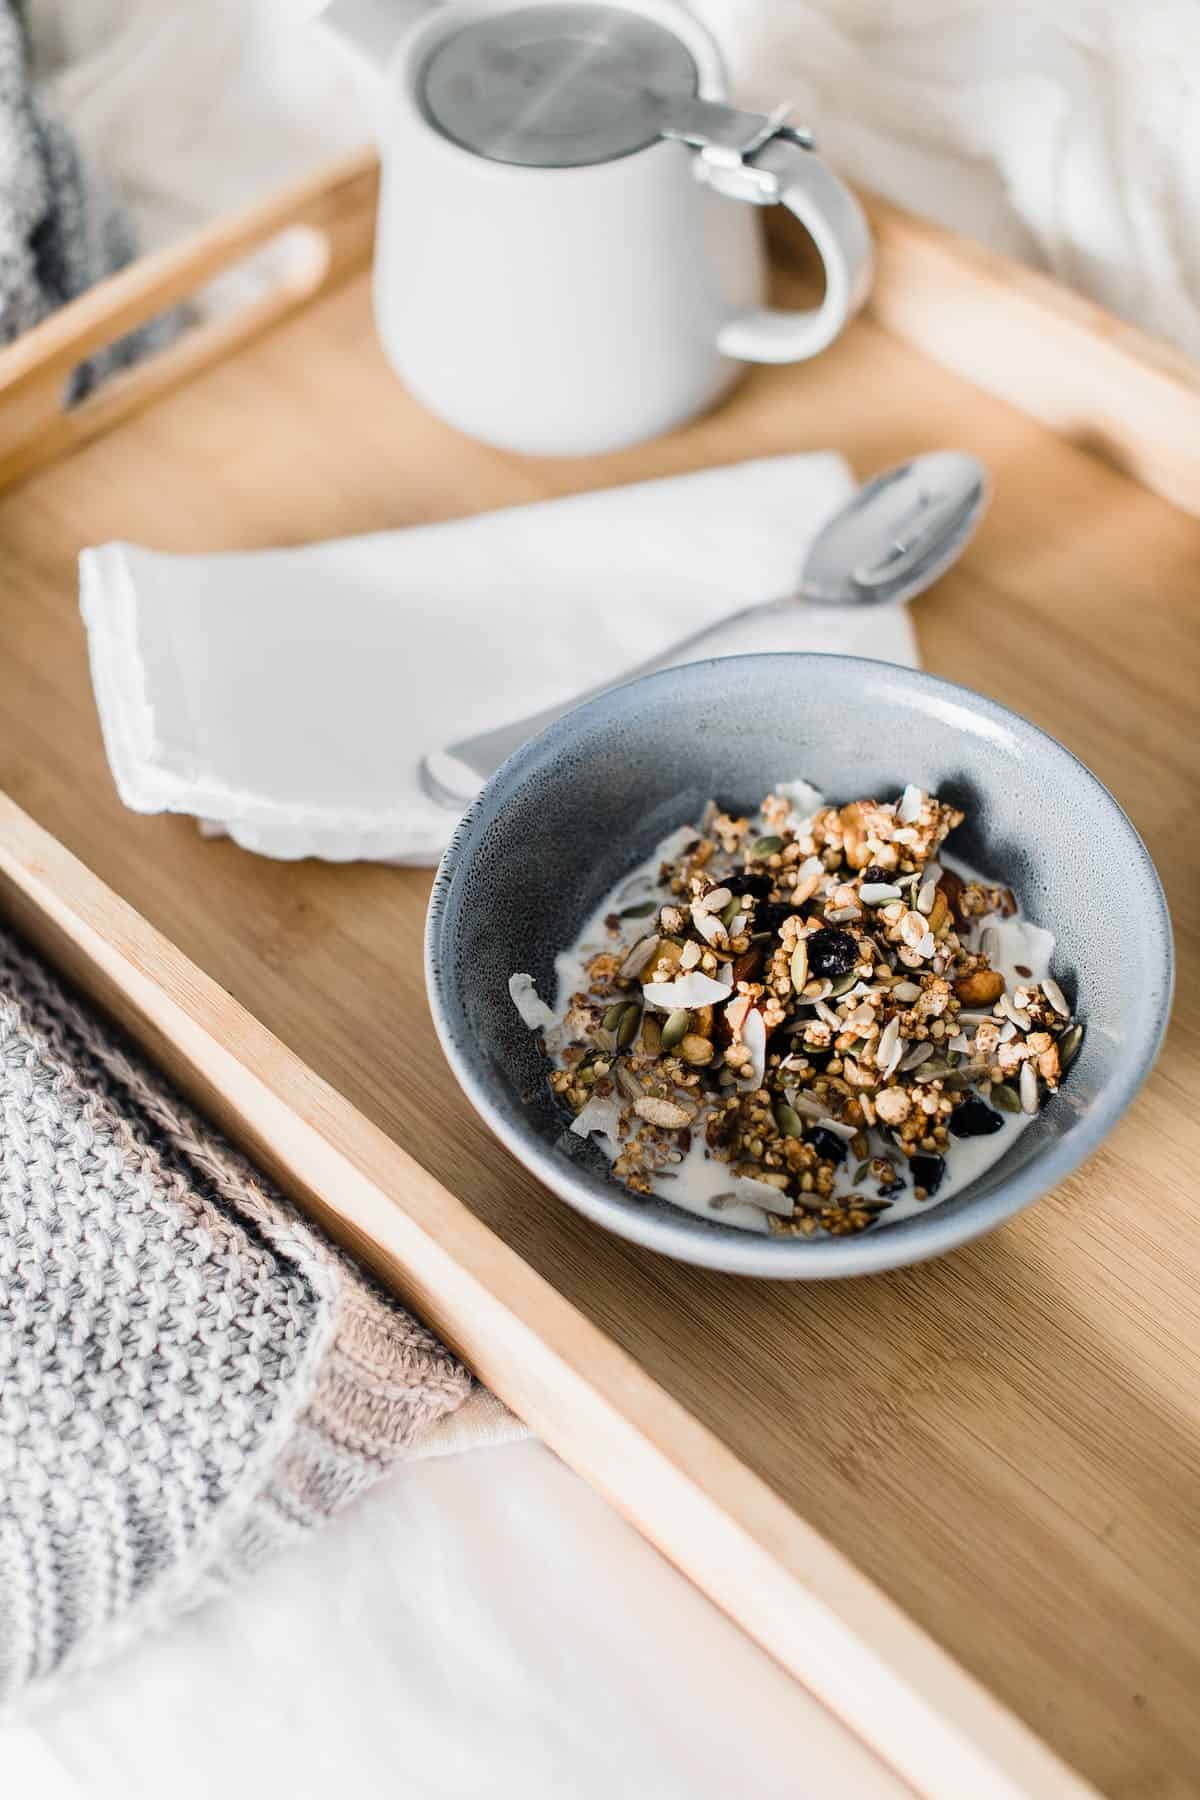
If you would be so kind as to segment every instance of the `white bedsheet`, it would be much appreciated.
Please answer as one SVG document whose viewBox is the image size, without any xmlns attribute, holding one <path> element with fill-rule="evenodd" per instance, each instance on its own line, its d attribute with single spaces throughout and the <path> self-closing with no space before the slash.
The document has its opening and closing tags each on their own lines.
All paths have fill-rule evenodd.
<svg viewBox="0 0 1200 1800">
<path fill-rule="evenodd" d="M 83 1800 L 243 1800 L 255 1797 L 442 1800 L 732 1800 L 896 1800 L 908 1790 L 541 1444 L 528 1441 L 405 1466 L 300 1551 L 283 1555 L 242 1590 L 184 1620 L 92 1676 L 34 1720 L 35 1730 L 0 1744 L 0 1786 L 6 1794 L 71 1800 L 70 1777 Z M 37 1786 L 16 1781 L 18 1753 Z"/>
</svg>

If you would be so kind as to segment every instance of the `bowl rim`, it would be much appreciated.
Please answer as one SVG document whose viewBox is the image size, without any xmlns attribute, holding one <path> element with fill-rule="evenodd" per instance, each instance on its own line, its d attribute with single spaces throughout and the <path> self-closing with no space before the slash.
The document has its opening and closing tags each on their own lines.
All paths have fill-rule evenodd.
<svg viewBox="0 0 1200 1800">
<path fill-rule="evenodd" d="M 1162 880 L 1138 831 L 1111 791 L 1075 753 L 1031 720 L 970 688 L 911 666 L 831 653 L 782 651 L 713 658 L 663 669 L 614 686 L 574 707 L 524 744 L 490 778 L 456 828 L 440 862 L 431 893 L 424 940 L 425 975 L 430 1010 L 446 1059 L 469 1100 L 492 1132 L 529 1171 L 578 1212 L 622 1238 L 684 1263 L 729 1273 L 767 1279 L 829 1279 L 877 1273 L 931 1259 L 984 1235 L 1053 1189 L 1091 1155 L 1128 1109 L 1155 1064 L 1170 1018 L 1176 972 L 1172 926 Z M 1104 801 L 1128 836 L 1130 852 L 1152 904 L 1148 928 L 1162 973 L 1162 998 L 1129 1063 L 1111 1078 L 1102 1096 L 1063 1135 L 989 1194 L 955 1214 L 937 1208 L 918 1216 L 920 1233 L 864 1233 L 842 1238 L 809 1239 L 712 1232 L 704 1220 L 680 1210 L 679 1220 L 626 1209 L 601 1179 L 579 1169 L 525 1125 L 501 1113 L 451 1020 L 443 979 L 441 943 L 450 895 L 483 823 L 492 816 L 496 798 L 517 779 L 541 770 L 586 724 L 603 716 L 618 695 L 627 707 L 635 694 L 652 700 L 657 689 L 695 679 L 700 671 L 766 662 L 810 665 L 819 662 L 862 674 L 898 678 L 928 696 L 966 705 L 994 726 L 1031 734 L 1073 764 L 1075 775 Z"/>
</svg>

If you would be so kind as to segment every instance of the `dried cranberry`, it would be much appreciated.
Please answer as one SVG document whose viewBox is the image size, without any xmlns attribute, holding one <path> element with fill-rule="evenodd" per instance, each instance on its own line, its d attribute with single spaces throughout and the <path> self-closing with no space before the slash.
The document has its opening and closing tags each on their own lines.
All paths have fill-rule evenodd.
<svg viewBox="0 0 1200 1800">
<path fill-rule="evenodd" d="M 909 1168 L 912 1174 L 915 1186 L 924 1190 L 927 1197 L 931 1197 L 936 1193 L 944 1178 L 945 1172 L 945 1162 L 941 1156 L 930 1154 L 918 1154 L 910 1159 Z"/>
<path fill-rule="evenodd" d="M 817 1126 L 809 1131 L 808 1140 L 820 1158 L 839 1166 L 847 1155 L 847 1144 L 839 1135 L 823 1127 Z"/>
<path fill-rule="evenodd" d="M 1001 1115 L 990 1107 L 977 1095 L 970 1095 L 951 1115 L 950 1130 L 955 1137 L 966 1138 L 990 1135 L 1001 1129 L 1003 1122 Z"/>
<path fill-rule="evenodd" d="M 807 938 L 808 971 L 811 978 L 837 978 L 850 972 L 858 960 L 859 950 L 855 939 L 847 932 L 829 927 L 822 927 Z"/>
</svg>

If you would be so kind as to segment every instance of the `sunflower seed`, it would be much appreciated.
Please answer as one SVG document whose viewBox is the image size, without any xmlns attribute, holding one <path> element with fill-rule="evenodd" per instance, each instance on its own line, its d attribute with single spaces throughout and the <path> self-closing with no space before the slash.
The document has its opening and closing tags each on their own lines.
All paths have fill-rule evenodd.
<svg viewBox="0 0 1200 1800">
<path fill-rule="evenodd" d="M 730 889 L 725 886 L 717 886 L 695 902 L 695 906 L 701 911 L 718 914 L 725 908 L 733 897 Z"/>
<path fill-rule="evenodd" d="M 861 907 L 855 905 L 831 909 L 827 909 L 824 914 L 825 921 L 830 924 L 841 924 L 854 921 L 862 917 Z"/>
<path fill-rule="evenodd" d="M 613 1073 L 615 1082 L 626 1099 L 635 1101 L 643 1096 L 644 1091 L 636 1076 L 622 1063 L 617 1063 L 614 1067 Z"/>
<path fill-rule="evenodd" d="M 846 1124 L 827 1116 L 822 1116 L 818 1122 L 822 1128 L 831 1132 L 848 1143 L 857 1135 L 856 1129 L 852 1126 Z"/>
<path fill-rule="evenodd" d="M 662 1028 L 662 1047 L 665 1052 L 676 1047 L 689 1032 L 691 1021 L 689 1009 L 680 1008 L 672 1011 Z"/>
<path fill-rule="evenodd" d="M 788 1101 L 794 1111 L 816 1122 L 824 1117 L 824 1107 L 809 1094 L 790 1088 L 785 1089 Z"/>
<path fill-rule="evenodd" d="M 1065 1071 L 1073 1062 L 1077 1056 L 1083 1040 L 1084 1028 L 1081 1024 L 1074 1024 L 1062 1033 L 1057 1041 L 1061 1070 Z"/>
<path fill-rule="evenodd" d="M 989 963 L 994 964 L 1000 952 L 1000 938 L 998 930 L 994 927 L 988 926 L 983 928 L 980 938 L 980 951 L 987 959 Z"/>
<path fill-rule="evenodd" d="M 638 941 L 628 953 L 618 972 L 621 978 L 628 979 L 638 975 L 651 961 L 659 947 L 660 939 L 657 935 L 650 935 Z"/>
<path fill-rule="evenodd" d="M 1016 1090 L 1009 1084 L 1000 1083 L 993 1086 L 990 1095 L 991 1101 L 1002 1110 L 1013 1114 L 1020 1113 L 1022 1109 L 1021 1100 Z"/>
<path fill-rule="evenodd" d="M 790 973 L 793 989 L 798 996 L 802 993 L 808 979 L 808 959 L 806 942 L 802 938 L 797 944 L 793 952 L 790 963 Z"/>
<path fill-rule="evenodd" d="M 899 1067 L 901 1073 L 909 1072 L 923 1064 L 934 1055 L 933 1045 L 927 1041 L 917 1043 L 904 1059 Z"/>
<path fill-rule="evenodd" d="M 816 1000 L 815 1005 L 816 1013 L 820 1019 L 834 1030 L 839 1032 L 842 1028 L 842 1023 L 835 1011 L 824 1000 Z"/>
<path fill-rule="evenodd" d="M 1029 1115 L 1038 1111 L 1038 1081 L 1036 1071 L 1032 1063 L 1026 1060 L 1021 1066 L 1019 1091 L 1022 1110 Z"/>
<path fill-rule="evenodd" d="M 901 980 L 894 985 L 891 990 L 892 995 L 899 1001 L 906 1004 L 911 1004 L 920 998 L 921 990 L 919 986 L 913 982 Z"/>
<path fill-rule="evenodd" d="M 751 858 L 755 860 L 761 860 L 779 852 L 783 849 L 783 839 L 777 836 L 769 835 L 758 839 L 750 851 Z"/>
<path fill-rule="evenodd" d="M 1046 976 L 1041 983 L 1042 990 L 1054 1010 L 1064 1017 L 1070 1019 L 1071 1010 L 1059 985 L 1052 977 Z"/>
<path fill-rule="evenodd" d="M 652 1124 L 665 1129 L 677 1129 L 690 1124 L 693 1115 L 681 1106 L 663 1099 L 643 1094 L 634 1104 L 633 1110 L 641 1118 Z"/>
</svg>

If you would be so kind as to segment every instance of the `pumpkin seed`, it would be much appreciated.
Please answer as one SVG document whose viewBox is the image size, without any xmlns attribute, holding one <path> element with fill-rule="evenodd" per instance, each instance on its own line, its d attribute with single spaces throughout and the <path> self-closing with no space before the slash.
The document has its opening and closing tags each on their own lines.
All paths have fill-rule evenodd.
<svg viewBox="0 0 1200 1800">
<path fill-rule="evenodd" d="M 1083 1041 L 1084 1027 L 1078 1023 L 1071 1026 L 1059 1036 L 1057 1043 L 1061 1070 L 1065 1071 L 1075 1059 Z"/>
<path fill-rule="evenodd" d="M 1019 1096 L 1015 1089 L 1009 1084 L 1001 1083 L 993 1086 L 991 1090 L 990 1099 L 997 1107 L 1006 1112 L 1015 1114 L 1021 1112 L 1022 1108 Z"/>
<path fill-rule="evenodd" d="M 741 909 L 741 902 L 738 897 L 734 897 L 727 904 L 720 915 L 722 924 L 727 930 Z"/>
<path fill-rule="evenodd" d="M 627 1006 L 617 1031 L 617 1045 L 619 1049 L 627 1049 L 633 1042 L 639 1030 L 641 1021 L 641 1007 L 635 1002 L 630 1002 Z"/>
<path fill-rule="evenodd" d="M 661 1040 L 663 1051 L 673 1050 L 690 1031 L 691 1015 L 687 1009 L 679 1008 L 671 1013 L 662 1029 Z"/>
<path fill-rule="evenodd" d="M 790 972 L 793 989 L 797 995 L 801 995 L 808 980 L 808 962 L 807 947 L 804 940 L 799 940 L 793 952 L 790 964 Z"/>
<path fill-rule="evenodd" d="M 611 1031 L 617 1031 L 626 1008 L 631 1003 L 623 1000 L 610 1006 L 605 1013 L 602 1022 L 605 1029 Z"/>
<path fill-rule="evenodd" d="M 866 1179 L 869 1172 L 869 1162 L 864 1162 L 859 1165 L 854 1174 L 853 1179 L 856 1185 Z"/>
<path fill-rule="evenodd" d="M 775 1105 L 774 1114 L 778 1130 L 785 1136 L 798 1139 L 802 1137 L 803 1129 L 802 1123 L 797 1113 L 788 1103 L 780 1101 Z"/>
<path fill-rule="evenodd" d="M 634 919 L 646 917 L 656 911 L 658 903 L 652 899 L 645 902 L 629 906 L 620 910 L 618 917 L 625 919 Z"/>
<path fill-rule="evenodd" d="M 849 992 L 859 979 L 856 971 L 852 970 L 832 983 L 829 993 L 829 998 L 838 998 Z"/>
<path fill-rule="evenodd" d="M 945 1077 L 951 1073 L 950 1064 L 946 1061 L 935 1057 L 923 1062 L 921 1081 Z"/>
<path fill-rule="evenodd" d="M 783 849 L 783 840 L 779 836 L 769 835 L 758 839 L 750 851 L 751 858 L 755 860 L 761 860 L 779 852 Z"/>
</svg>

